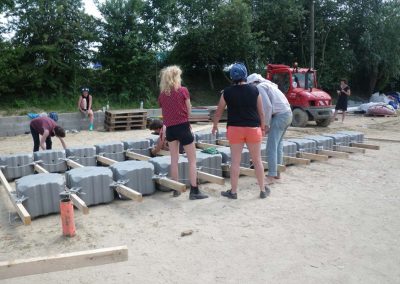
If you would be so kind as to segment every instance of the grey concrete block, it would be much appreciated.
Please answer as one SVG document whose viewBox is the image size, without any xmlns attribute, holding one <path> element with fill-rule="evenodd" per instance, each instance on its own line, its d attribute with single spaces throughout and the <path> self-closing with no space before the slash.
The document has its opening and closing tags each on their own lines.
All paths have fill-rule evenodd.
<svg viewBox="0 0 400 284">
<path fill-rule="evenodd" d="M 317 144 L 317 149 L 320 150 L 333 150 L 334 139 L 330 137 L 326 136 L 318 135 L 310 135 L 312 136 L 307 136 L 303 138 L 315 141 Z"/>
<path fill-rule="evenodd" d="M 227 135 L 226 137 L 227 132 L 225 128 L 223 129 L 219 128 L 217 134 L 216 133 L 217 139 L 222 140 L 227 140 Z"/>
<path fill-rule="evenodd" d="M 301 152 L 312 153 L 316 153 L 317 148 L 317 144 L 314 140 L 302 139 L 301 138 L 297 139 L 293 138 L 291 139 L 286 140 L 290 142 L 296 143 L 297 147 L 297 150 Z"/>
<path fill-rule="evenodd" d="M 113 164 L 110 168 L 112 170 L 115 181 L 127 180 L 126 186 L 127 186 L 138 192 L 142 193 L 142 195 L 149 195 L 154 193 L 155 189 L 155 184 L 153 180 L 154 174 L 154 166 L 152 163 L 145 161 L 125 161 Z M 121 199 L 125 199 L 122 195 Z"/>
<path fill-rule="evenodd" d="M 363 143 L 364 141 L 364 133 L 355 131 L 339 131 L 338 133 L 340 134 L 344 134 L 350 136 L 351 143 L 352 142 L 359 143 Z"/>
<path fill-rule="evenodd" d="M 296 157 L 297 155 L 297 145 L 296 143 L 285 140 L 282 141 L 283 147 L 283 155 L 285 156 Z"/>
<path fill-rule="evenodd" d="M 89 146 L 85 147 L 71 147 L 66 149 L 66 157 L 77 162 L 78 163 L 84 166 L 96 166 L 97 162 L 96 155 L 96 150 L 94 146 L 91 147 Z"/>
<path fill-rule="evenodd" d="M 334 144 L 336 145 L 345 146 L 349 146 L 351 141 L 351 137 L 345 134 L 335 133 L 337 134 L 324 133 L 323 136 L 325 136 L 330 137 L 334 139 Z"/>
<path fill-rule="evenodd" d="M 150 146 L 151 147 L 153 147 L 157 142 L 159 138 L 159 135 L 152 134 L 145 138 L 148 140 L 149 140 Z"/>
<path fill-rule="evenodd" d="M 217 149 L 222 156 L 222 163 L 225 164 L 230 164 L 231 160 L 231 152 L 229 147 L 218 147 Z M 249 149 L 243 148 L 242 154 L 241 157 L 241 161 L 240 165 L 243 167 L 250 167 L 250 154 L 248 150 Z"/>
<path fill-rule="evenodd" d="M 3 168 L 2 170 L 7 180 L 10 181 L 14 180 L 14 179 L 29 175 L 34 173 L 33 164 L 32 166 L 33 160 L 33 153 L 28 153 L 26 154 L 20 154 L 8 155 L 0 156 L 0 164 Z"/>
<path fill-rule="evenodd" d="M 222 163 L 222 156 L 219 154 L 210 154 L 204 153 L 200 151 L 197 151 L 196 154 L 197 166 L 199 170 L 210 174 L 222 177 L 222 171 L 221 167 Z"/>
<path fill-rule="evenodd" d="M 67 166 L 65 160 L 66 156 L 64 150 L 46 150 L 42 151 L 34 152 L 34 161 L 42 161 L 38 163 L 44 168 L 51 173 L 62 173 L 66 171 L 67 170 Z"/>
<path fill-rule="evenodd" d="M 195 139 L 196 142 L 200 142 L 212 144 L 216 144 L 217 135 L 215 133 L 214 136 L 211 132 L 211 130 L 206 130 L 208 131 L 199 131 L 194 133 Z"/>
<path fill-rule="evenodd" d="M 47 215 L 52 213 L 56 213 L 60 211 L 59 206 L 60 197 L 59 194 L 65 190 L 65 183 L 64 176 L 60 174 L 56 174 L 41 174 L 29 175 L 16 180 L 16 187 L 17 197 L 20 198 L 24 197 L 28 198 L 22 203 L 29 213 L 33 218 L 38 216 Z"/>
<path fill-rule="evenodd" d="M 77 195 L 89 206 L 103 203 L 107 203 L 111 202 L 114 198 L 114 190 L 110 187 L 113 182 L 113 176 L 112 172 L 109 168 L 101 167 L 84 167 L 70 170 L 66 174 L 66 184 L 68 188 L 81 188 Z"/>
<path fill-rule="evenodd" d="M 154 168 L 154 173 L 157 175 L 163 176 L 170 177 L 170 156 L 158 156 L 160 157 L 155 157 L 150 159 L 149 162 L 153 164 Z M 179 180 L 178 181 L 187 185 L 188 187 L 190 184 L 189 177 L 189 173 L 188 160 L 184 156 L 180 155 L 178 163 Z M 163 191 L 168 190 L 165 187 L 157 185 L 157 188 Z"/>
<path fill-rule="evenodd" d="M 125 150 L 129 150 L 142 155 L 151 156 L 150 148 L 151 150 L 150 141 L 147 139 L 136 139 L 132 140 L 126 140 L 122 141 Z"/>
<path fill-rule="evenodd" d="M 97 144 L 95 145 L 96 151 L 97 154 L 120 162 L 125 160 L 124 146 L 122 142 L 107 142 L 109 143 Z"/>
</svg>

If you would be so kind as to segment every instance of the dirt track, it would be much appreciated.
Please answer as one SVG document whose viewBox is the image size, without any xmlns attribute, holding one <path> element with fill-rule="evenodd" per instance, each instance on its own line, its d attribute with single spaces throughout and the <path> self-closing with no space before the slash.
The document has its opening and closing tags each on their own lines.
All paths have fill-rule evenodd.
<svg viewBox="0 0 400 284">
<path fill-rule="evenodd" d="M 145 197 L 143 202 L 117 201 L 110 204 L 91 207 L 89 216 L 75 210 L 77 236 L 71 239 L 62 238 L 59 214 L 35 219 L 30 226 L 24 226 L 17 222 L 9 222 L 9 214 L 13 209 L 4 190 L 0 186 L 0 261 L 122 245 L 128 245 L 130 259 L 126 262 L 6 280 L 0 283 L 206 283 L 400 283 L 400 195 L 399 191 L 400 143 L 371 140 L 367 143 L 379 145 L 381 150 L 367 150 L 366 154 L 351 154 L 348 159 L 331 158 L 326 162 L 314 162 L 307 166 L 289 166 L 281 182 L 272 186 L 272 195 L 265 200 L 258 199 L 255 178 L 241 177 L 239 183 L 239 200 L 228 200 L 220 197 L 220 191 L 229 188 L 229 179 L 225 186 L 204 183 L 201 187 L 211 198 L 200 201 L 189 201 L 187 193 L 172 199 L 169 193 L 158 192 L 153 196 Z M 333 132 L 344 129 L 364 132 L 367 137 L 400 140 L 400 118 L 377 118 L 349 116 L 343 124 L 336 122 L 327 129 L 311 127 L 290 129 L 286 137 L 300 137 L 306 134 Z M 144 137 L 149 131 L 132 131 L 111 133 L 85 132 L 68 135 L 66 141 L 69 146 L 92 145 L 98 142 Z M 0 154 L 31 152 L 32 142 L 29 134 L 20 137 L 0 138 Z M 180 237 L 181 231 L 194 230 L 193 235 Z M 54 148 L 60 147 L 59 142 L 54 142 Z"/>
</svg>

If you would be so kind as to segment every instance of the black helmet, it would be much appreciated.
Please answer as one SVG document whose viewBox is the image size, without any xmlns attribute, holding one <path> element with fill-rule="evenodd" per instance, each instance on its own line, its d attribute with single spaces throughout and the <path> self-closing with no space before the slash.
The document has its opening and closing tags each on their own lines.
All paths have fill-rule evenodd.
<svg viewBox="0 0 400 284">
<path fill-rule="evenodd" d="M 89 92 L 89 88 L 87 87 L 82 87 L 81 90 L 82 94 L 84 92 Z"/>
</svg>

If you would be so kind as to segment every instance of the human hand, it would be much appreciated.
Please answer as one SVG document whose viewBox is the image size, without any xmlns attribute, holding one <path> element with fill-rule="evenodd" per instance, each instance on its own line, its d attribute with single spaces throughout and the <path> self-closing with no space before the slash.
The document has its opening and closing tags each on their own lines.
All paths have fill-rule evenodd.
<svg viewBox="0 0 400 284">
<path fill-rule="evenodd" d="M 214 125 L 213 124 L 212 133 L 214 136 L 218 131 L 218 126 Z"/>
</svg>

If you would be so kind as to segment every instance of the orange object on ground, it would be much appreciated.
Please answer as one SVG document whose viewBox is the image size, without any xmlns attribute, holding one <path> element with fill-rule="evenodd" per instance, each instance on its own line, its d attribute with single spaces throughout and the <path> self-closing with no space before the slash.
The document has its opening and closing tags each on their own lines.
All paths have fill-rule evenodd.
<svg viewBox="0 0 400 284">
<path fill-rule="evenodd" d="M 63 234 L 65 236 L 72 237 L 76 234 L 75 233 L 74 212 L 73 205 L 70 199 L 68 198 L 62 198 L 60 202 L 60 213 L 61 217 Z"/>
</svg>

